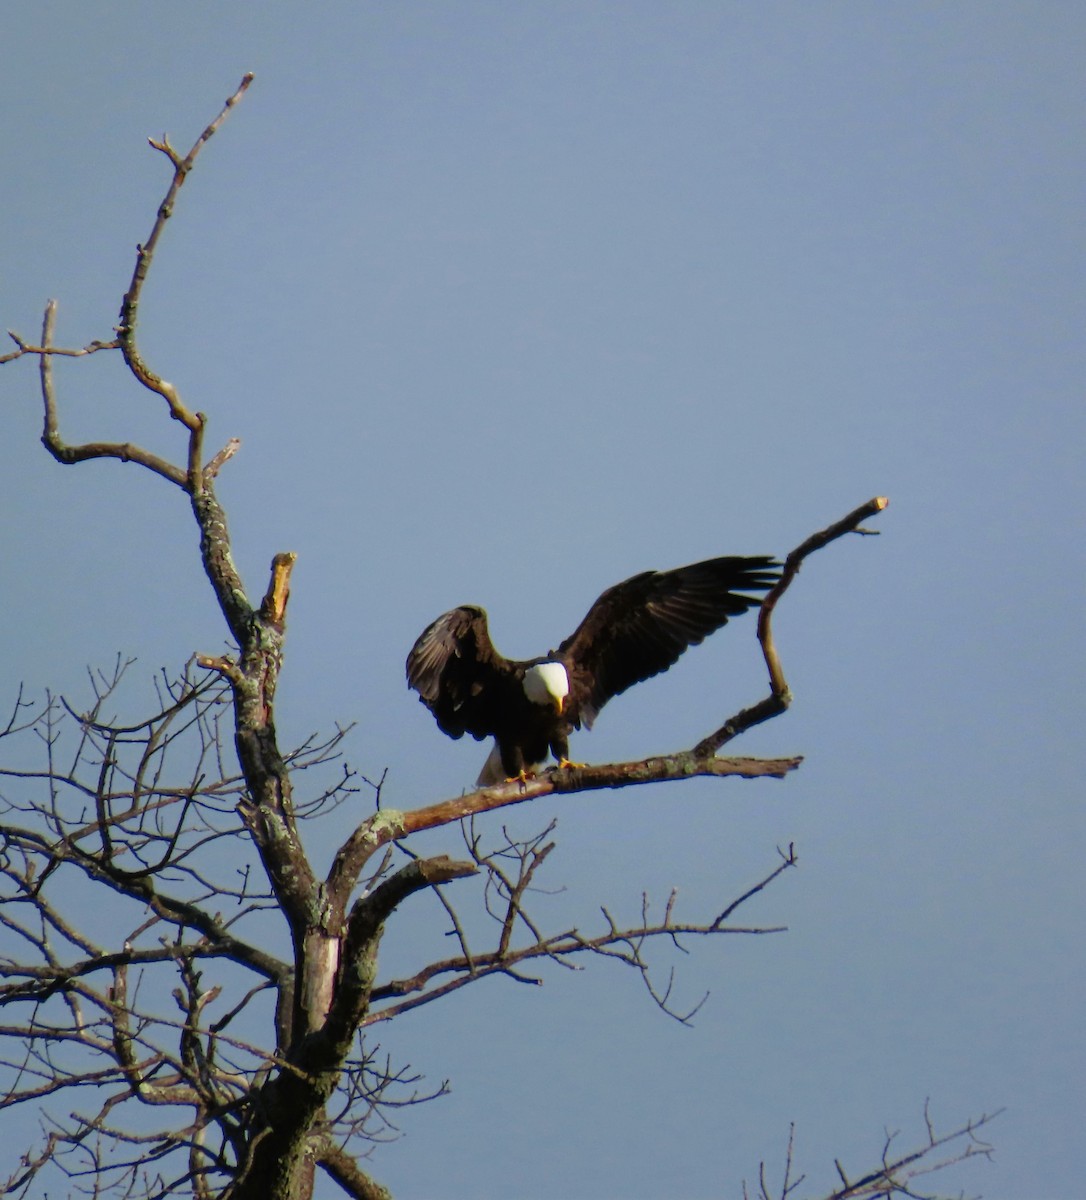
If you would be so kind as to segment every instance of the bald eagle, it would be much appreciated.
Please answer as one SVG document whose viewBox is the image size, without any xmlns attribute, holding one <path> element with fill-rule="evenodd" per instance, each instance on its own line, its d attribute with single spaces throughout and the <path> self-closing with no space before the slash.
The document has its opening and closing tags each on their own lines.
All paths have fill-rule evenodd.
<svg viewBox="0 0 1086 1200">
<path fill-rule="evenodd" d="M 721 557 L 662 572 L 646 571 L 609 588 L 596 600 L 574 633 L 548 654 L 526 661 L 509 660 L 500 655 L 490 639 L 485 609 L 466 605 L 451 610 L 434 621 L 419 637 L 406 660 L 407 681 L 447 735 L 457 740 L 467 732 L 478 740 L 493 736 L 496 744 L 476 783 L 483 787 L 538 771 L 550 752 L 566 767 L 570 731 L 591 725 L 606 702 L 632 686 L 671 667 L 687 648 L 762 601 L 746 592 L 764 592 L 778 581 L 780 564 L 769 557 Z"/>
</svg>

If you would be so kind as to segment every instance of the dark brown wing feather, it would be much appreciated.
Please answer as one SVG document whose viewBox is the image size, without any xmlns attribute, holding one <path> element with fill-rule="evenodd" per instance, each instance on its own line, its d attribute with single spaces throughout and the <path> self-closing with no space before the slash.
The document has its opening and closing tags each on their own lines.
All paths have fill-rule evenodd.
<svg viewBox="0 0 1086 1200">
<path fill-rule="evenodd" d="M 440 728 L 451 737 L 459 739 L 466 731 L 478 739 L 495 733 L 495 716 L 501 714 L 511 688 L 516 686 L 515 667 L 496 651 L 490 639 L 485 610 L 474 606 L 462 606 L 446 613 L 433 622 L 419 637 L 407 658 L 406 667 L 407 681 L 434 715 Z"/>
<path fill-rule="evenodd" d="M 610 588 L 599 597 L 573 635 L 561 644 L 556 655 L 565 663 L 571 678 L 570 718 L 589 727 L 605 703 L 634 684 L 669 668 L 689 646 L 697 644 L 732 618 L 761 603 L 760 598 L 742 593 L 767 591 L 779 578 L 779 564 L 769 557 L 722 557 L 663 572 L 646 571 Z"/>
</svg>

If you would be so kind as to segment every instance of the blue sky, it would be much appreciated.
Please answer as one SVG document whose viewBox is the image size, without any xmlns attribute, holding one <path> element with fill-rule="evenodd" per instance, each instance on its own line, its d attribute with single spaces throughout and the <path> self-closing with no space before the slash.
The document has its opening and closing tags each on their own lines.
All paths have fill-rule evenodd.
<svg viewBox="0 0 1086 1200">
<path fill-rule="evenodd" d="M 807 756 L 787 783 L 712 781 L 546 801 L 507 818 L 518 833 L 558 820 L 559 849 L 549 864 L 554 914 L 626 911 L 677 886 L 692 918 L 754 883 L 794 841 L 801 863 L 746 914 L 788 934 L 693 945 L 678 976 L 691 1001 L 712 992 L 691 1030 L 665 1020 L 628 974 L 599 963 L 531 989 L 490 981 L 390 1028 L 389 1048 L 454 1093 L 403 1118 L 404 1138 L 377 1151 L 371 1170 L 400 1196 L 733 1197 L 761 1159 L 779 1163 L 792 1120 L 812 1196 L 834 1183 L 833 1163 L 869 1165 L 888 1126 L 916 1141 L 925 1097 L 946 1126 L 1000 1106 L 996 1159 L 946 1184 L 998 1200 L 1070 1196 L 1081 1183 L 1084 818 L 1081 793 L 1083 331 L 1083 8 L 1071 3 L 406 3 L 257 6 L 39 3 L 9 11 L 4 37 L 0 289 L 3 324 L 33 337 L 51 295 L 66 345 L 108 336 L 134 256 L 168 180 L 148 135 L 187 147 L 248 69 L 257 80 L 185 186 L 142 305 L 145 354 L 211 422 L 209 442 L 243 439 L 221 480 L 240 566 L 257 593 L 273 552 L 298 552 L 279 725 L 286 741 L 357 719 L 349 758 L 370 776 L 388 768 L 387 803 L 404 809 L 455 794 L 474 779 L 486 748 L 445 739 L 403 685 L 403 657 L 426 622 L 455 603 L 485 604 L 499 649 L 527 657 L 561 641 L 603 588 L 637 571 L 728 553 L 780 553 L 877 493 L 891 497 L 878 538 L 843 541 L 813 558 L 780 608 L 776 632 L 796 704 L 742 741 L 743 752 Z M 180 493 L 115 462 L 62 471 L 41 450 L 35 373 L 26 362 L 0 374 L 7 681 L 77 692 L 84 667 L 132 653 L 147 674 L 223 644 Z M 596 762 L 686 747 L 764 689 L 750 622 L 736 623 L 661 678 L 612 703 L 573 753 Z M 127 437 L 178 455 L 178 431 L 108 356 L 56 366 L 68 437 Z M 420 901 L 390 927 L 387 968 L 415 963 L 432 910 Z M 312 841 L 319 862 L 345 834 L 337 823 Z"/>
</svg>

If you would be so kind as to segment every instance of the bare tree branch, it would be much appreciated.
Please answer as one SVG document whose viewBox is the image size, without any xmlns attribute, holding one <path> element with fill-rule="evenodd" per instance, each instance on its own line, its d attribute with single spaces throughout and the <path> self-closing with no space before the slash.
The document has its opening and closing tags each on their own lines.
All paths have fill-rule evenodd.
<svg viewBox="0 0 1086 1200">
<path fill-rule="evenodd" d="M 780 580 L 765 596 L 759 608 L 758 635 L 769 675 L 770 695 L 752 707 L 742 710 L 697 744 L 693 752 L 696 759 L 717 753 L 722 746 L 750 728 L 784 712 L 791 705 L 792 695 L 786 682 L 772 632 L 772 616 L 778 602 L 795 578 L 804 560 L 813 553 L 850 532 L 865 534 L 871 532 L 860 529 L 862 521 L 884 510 L 890 502 L 886 497 L 875 497 L 830 526 L 812 535 L 786 556 Z"/>
<path fill-rule="evenodd" d="M 392 1192 L 378 1184 L 368 1175 L 360 1169 L 356 1161 L 326 1137 L 316 1149 L 318 1166 L 334 1180 L 347 1195 L 359 1200 L 391 1200 Z"/>
<path fill-rule="evenodd" d="M 43 321 L 39 369 L 45 415 L 42 442 L 57 461 L 65 465 L 69 465 L 95 458 L 112 457 L 124 462 L 134 462 L 184 488 L 186 481 L 185 473 L 163 459 L 132 443 L 91 442 L 76 446 L 67 445 L 60 437 L 52 372 L 53 340 L 57 305 L 55 300 L 50 300 L 46 307 Z M 106 348 L 106 344 L 99 344 L 98 348 Z"/>
<path fill-rule="evenodd" d="M 194 492 L 201 487 L 199 454 L 205 417 L 201 414 L 192 412 L 182 403 L 175 387 L 161 378 L 146 365 L 138 348 L 136 338 L 140 297 L 160 238 L 167 222 L 172 215 L 178 194 L 201 151 L 248 89 L 254 78 L 253 73 L 246 73 L 234 95 L 228 98 L 218 116 L 205 128 L 183 159 L 170 144 L 165 134 L 161 140 L 148 139 L 151 146 L 165 155 L 173 166 L 173 176 L 170 186 L 159 208 L 149 237 L 137 250 L 137 259 L 130 284 L 122 302 L 117 330 L 120 347 L 130 371 L 143 386 L 166 399 L 171 417 L 184 425 L 190 434 L 190 447 L 187 468 L 187 487 Z"/>
<path fill-rule="evenodd" d="M 59 349 L 53 343 L 57 302 L 51 299 L 46 306 L 40 347 L 29 343 L 13 332 L 9 333 L 18 350 L 0 358 L 0 365 L 27 354 L 39 356 L 42 394 L 45 414 L 42 442 L 58 462 L 69 465 L 95 458 L 110 457 L 143 466 L 195 495 L 213 477 L 236 448 L 236 441 L 212 459 L 206 477 L 200 463 L 205 416 L 189 410 L 181 400 L 177 388 L 151 370 L 142 357 L 136 338 L 140 296 L 165 224 L 172 214 L 177 196 L 200 152 L 250 86 L 254 76 L 247 74 L 216 118 L 203 131 L 184 158 L 176 154 L 165 135 L 161 141 L 150 139 L 150 144 L 169 158 L 173 168 L 173 177 L 146 242 L 138 246 L 136 264 L 121 306 L 115 339 L 93 341 L 81 349 Z M 120 349 L 131 373 L 143 386 L 165 398 L 171 418 L 182 422 L 189 433 L 187 463 L 182 469 L 132 443 L 91 442 L 69 447 L 60 437 L 51 361 L 55 355 L 79 357 L 107 349 Z"/>
<path fill-rule="evenodd" d="M 892 1200 L 895 1196 L 909 1200 L 952 1200 L 944 1195 L 915 1189 L 916 1181 L 979 1157 L 991 1160 L 993 1147 L 978 1136 L 979 1131 L 1001 1114 L 1002 1110 L 985 1114 L 943 1134 L 936 1133 L 927 1102 L 924 1108 L 925 1140 L 912 1150 L 895 1153 L 892 1146 L 899 1135 L 887 1132 L 883 1146 L 880 1165 L 851 1181 L 839 1161 L 834 1164 L 842 1186 L 824 1195 L 820 1200 Z M 793 1177 L 795 1125 L 790 1128 L 782 1182 L 779 1190 L 772 1190 L 768 1184 L 765 1163 L 759 1165 L 757 1200 L 788 1200 L 806 1177 Z M 744 1200 L 750 1200 L 751 1194 L 744 1180 L 742 1191 Z"/>
</svg>

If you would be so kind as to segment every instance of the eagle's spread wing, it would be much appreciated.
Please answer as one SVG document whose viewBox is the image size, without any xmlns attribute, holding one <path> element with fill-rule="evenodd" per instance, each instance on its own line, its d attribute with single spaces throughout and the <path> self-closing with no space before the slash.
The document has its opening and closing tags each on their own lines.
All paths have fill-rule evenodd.
<svg viewBox="0 0 1086 1200">
<path fill-rule="evenodd" d="M 589 727 L 605 703 L 634 684 L 669 668 L 689 646 L 697 644 L 732 617 L 760 604 L 760 597 L 741 594 L 748 591 L 761 592 L 773 587 L 779 576 L 779 564 L 769 557 L 722 557 L 663 572 L 646 571 L 608 589 L 597 599 L 574 634 L 560 645 L 557 655 L 567 666 L 571 679 L 571 717 Z"/>
<path fill-rule="evenodd" d="M 451 737 L 459 739 L 466 731 L 478 739 L 494 733 L 493 715 L 513 681 L 513 666 L 495 650 L 490 638 L 485 610 L 474 606 L 462 606 L 446 613 L 431 624 L 420 636 L 409 654 L 406 665 L 407 681 L 434 715 L 440 728 Z"/>
</svg>

